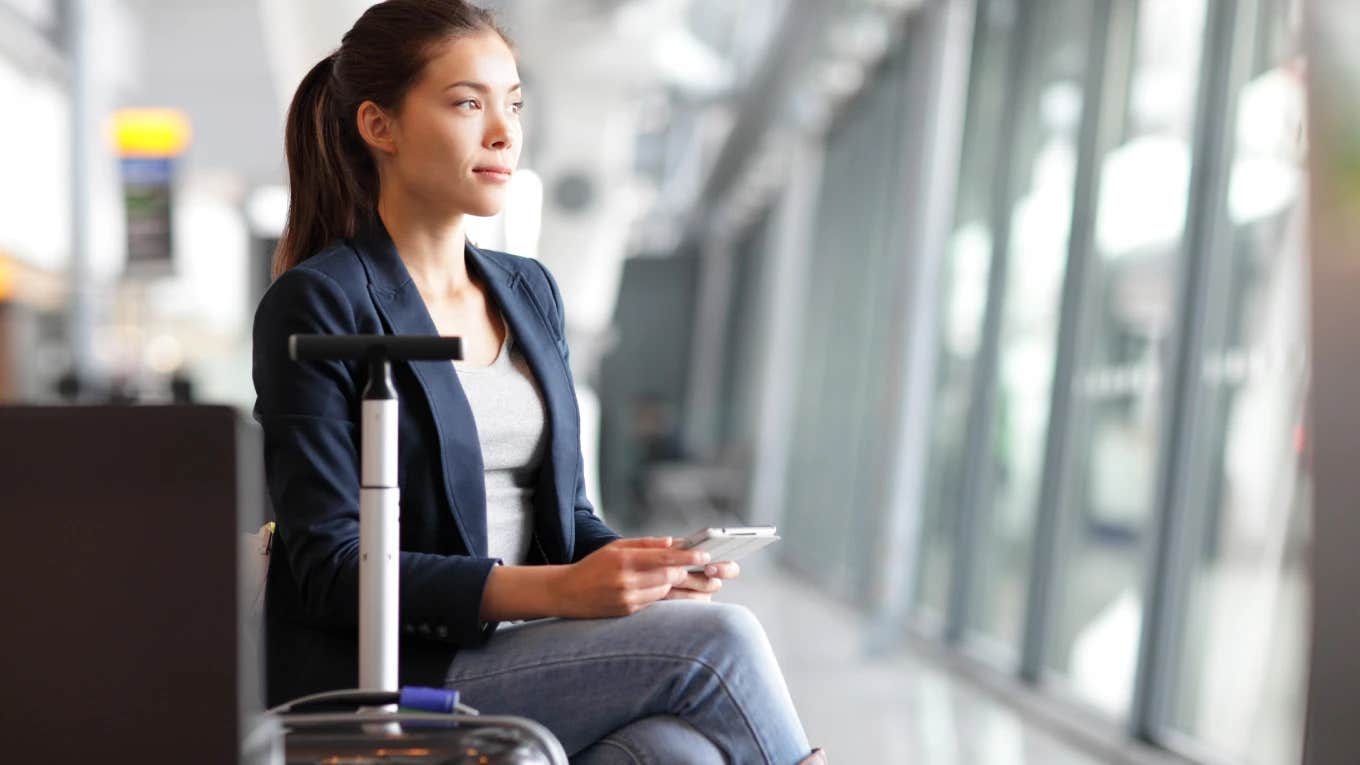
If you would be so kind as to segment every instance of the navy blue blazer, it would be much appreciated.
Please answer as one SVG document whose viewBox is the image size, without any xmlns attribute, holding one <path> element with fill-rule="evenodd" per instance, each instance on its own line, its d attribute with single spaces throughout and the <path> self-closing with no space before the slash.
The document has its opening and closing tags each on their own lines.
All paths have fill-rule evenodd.
<svg viewBox="0 0 1360 765">
<path fill-rule="evenodd" d="M 376 217 L 352 238 L 338 241 L 278 277 L 262 299 L 254 318 L 253 375 L 257 396 L 254 414 L 263 427 L 267 484 L 278 523 L 265 591 L 267 703 L 276 704 L 303 694 L 357 685 L 359 416 L 365 366 L 349 362 L 293 362 L 288 356 L 288 337 L 293 333 L 437 335 L 433 321 L 383 225 Z M 451 362 L 395 362 L 392 373 L 401 408 L 399 425 L 401 683 L 441 684 L 456 648 L 483 643 L 496 627 L 479 621 L 482 593 L 496 559 L 487 556 L 484 468 L 475 419 Z M 595 514 L 584 490 L 578 411 L 568 360 L 561 298 L 551 274 L 535 260 L 466 246 L 466 264 L 507 320 L 545 398 L 550 439 L 535 490 L 530 563 L 570 563 L 618 537 Z"/>
</svg>

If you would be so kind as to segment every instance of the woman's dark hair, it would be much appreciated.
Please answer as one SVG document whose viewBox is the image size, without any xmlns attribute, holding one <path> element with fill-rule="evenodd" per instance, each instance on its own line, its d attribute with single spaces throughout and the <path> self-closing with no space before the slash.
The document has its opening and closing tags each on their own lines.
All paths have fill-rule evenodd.
<svg viewBox="0 0 1360 765">
<path fill-rule="evenodd" d="M 490 31 L 514 46 L 488 12 L 462 0 L 387 0 L 370 7 L 344 36 L 340 47 L 313 67 L 301 81 L 290 105 L 285 128 L 285 146 L 291 193 L 287 220 L 272 264 L 275 277 L 317 252 L 335 238 L 353 236 L 358 225 L 376 209 L 378 190 L 377 169 L 356 125 L 357 106 L 370 100 L 385 109 L 395 110 L 440 45 L 454 38 Z"/>
</svg>

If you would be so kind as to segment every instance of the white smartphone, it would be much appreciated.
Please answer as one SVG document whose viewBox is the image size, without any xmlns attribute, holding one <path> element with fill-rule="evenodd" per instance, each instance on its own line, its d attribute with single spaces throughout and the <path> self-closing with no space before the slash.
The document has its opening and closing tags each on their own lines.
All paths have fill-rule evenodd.
<svg viewBox="0 0 1360 765">
<path fill-rule="evenodd" d="M 713 563 L 737 560 L 780 539 L 776 534 L 775 526 L 712 527 L 703 528 L 683 539 L 677 539 L 673 546 L 682 549 L 693 549 L 708 552 Z M 703 565 L 688 568 L 692 572 L 703 572 Z"/>
</svg>

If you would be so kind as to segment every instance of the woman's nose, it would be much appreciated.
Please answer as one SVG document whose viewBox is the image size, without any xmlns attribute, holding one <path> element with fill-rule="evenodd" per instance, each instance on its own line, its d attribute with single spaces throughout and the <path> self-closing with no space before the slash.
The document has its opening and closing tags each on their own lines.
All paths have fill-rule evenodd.
<svg viewBox="0 0 1360 765">
<path fill-rule="evenodd" d="M 489 119 L 485 136 L 485 140 L 487 148 L 503 150 L 512 146 L 515 139 L 514 132 L 509 120 L 503 116 L 494 116 Z"/>
</svg>

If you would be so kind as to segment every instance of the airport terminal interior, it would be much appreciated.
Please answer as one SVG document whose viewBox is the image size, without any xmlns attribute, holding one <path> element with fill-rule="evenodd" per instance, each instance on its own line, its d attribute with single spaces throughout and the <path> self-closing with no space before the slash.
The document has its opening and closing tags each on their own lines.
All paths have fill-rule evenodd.
<svg viewBox="0 0 1360 765">
<path fill-rule="evenodd" d="M 763 623 L 810 741 L 834 763 L 1328 765 L 1360 762 L 1357 564 L 1359 422 L 1348 394 L 1360 388 L 1360 351 L 1349 338 L 1360 313 L 1360 5 L 1342 0 L 487 0 L 513 44 L 524 94 L 522 153 L 498 214 L 466 219 L 470 243 L 540 261 L 559 285 L 580 423 L 583 489 L 599 516 L 624 535 L 684 536 L 698 528 L 773 524 L 782 540 L 749 556 L 715 599 L 747 606 Z M 161 559 L 145 597 L 187 622 L 213 610 L 229 640 L 201 650 L 222 664 L 225 752 L 163 761 L 245 761 L 262 707 L 255 530 L 271 517 L 252 374 L 252 325 L 290 209 L 284 121 L 297 84 L 371 4 L 365 0 L 0 0 L 0 495 L 8 528 L 48 529 L 0 571 L 2 598 L 86 635 L 60 649 L 106 663 L 143 655 L 124 687 L 91 681 L 88 697 L 157 695 L 158 653 L 137 651 L 175 630 L 85 601 L 121 602 L 122 564 L 81 573 L 76 604 L 32 568 L 75 566 L 58 536 L 101 517 L 108 561 Z M 0 674 L 42 686 L 51 638 L 36 615 L 32 627 L 0 630 Z M 7 742 L 29 730 L 60 740 L 59 691 L 37 690 L 46 707 L 6 687 L 0 721 Z M 161 761 L 163 739 L 139 726 L 140 753 L 107 762 Z M 140 509 L 160 505 L 209 525 L 182 527 Z M 218 476 L 224 491 L 169 475 Z M 195 436 L 170 434 L 202 409 Z M 108 718 L 81 717 L 95 742 Z"/>
</svg>

